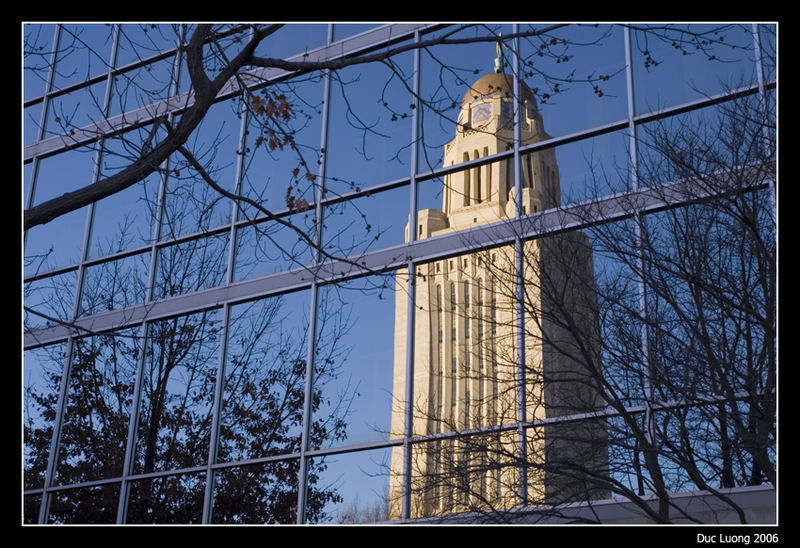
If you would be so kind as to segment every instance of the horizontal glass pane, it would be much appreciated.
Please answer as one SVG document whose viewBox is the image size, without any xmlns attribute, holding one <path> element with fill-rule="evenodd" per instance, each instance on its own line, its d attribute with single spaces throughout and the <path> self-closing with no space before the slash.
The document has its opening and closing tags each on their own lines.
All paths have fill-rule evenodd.
<svg viewBox="0 0 800 548">
<path fill-rule="evenodd" d="M 41 502 L 41 495 L 26 495 L 23 500 L 23 524 L 34 524 L 38 523 L 38 519 Z"/>
<path fill-rule="evenodd" d="M 297 522 L 297 518 L 299 461 L 295 459 L 248 466 L 227 468 L 215 472 L 214 499 L 211 523 L 220 524 L 292 524 Z M 320 496 L 323 500 L 329 495 L 321 492 Z"/>
<path fill-rule="evenodd" d="M 316 242 L 314 234 L 314 223 L 315 215 L 313 210 L 308 210 L 282 217 L 279 221 L 267 221 L 237 229 L 235 280 L 243 280 L 263 276 L 287 270 L 291 270 L 312 264 Z"/>
<path fill-rule="evenodd" d="M 340 40 L 351 36 L 356 35 L 379 26 L 380 25 L 368 24 L 342 24 L 338 23 L 334 25 L 334 40 Z"/>
<path fill-rule="evenodd" d="M 154 293 L 153 297 L 159 299 L 202 290 L 221 285 L 225 281 L 228 262 L 227 246 L 228 242 L 228 233 L 212 236 L 205 236 L 192 240 L 159 248 Z"/>
<path fill-rule="evenodd" d="M 69 322 L 73 316 L 73 310 L 77 279 L 77 271 L 62 274 L 26 283 L 23 290 L 24 320 L 25 329 L 54 326 L 61 322 Z"/>
<path fill-rule="evenodd" d="M 174 24 L 136 24 L 132 23 L 122 25 L 117 66 L 124 66 L 147 58 L 155 54 L 177 47 L 180 25 Z"/>
<path fill-rule="evenodd" d="M 310 523 L 359 524 L 380 523 L 389 520 L 389 486 L 388 469 L 391 449 L 380 449 L 341 454 L 311 459 L 309 466 L 312 473 L 309 488 L 306 512 Z"/>
<path fill-rule="evenodd" d="M 371 250 L 406 242 L 406 227 L 408 220 L 410 187 L 406 186 L 365 195 L 352 200 L 324 207 L 323 236 L 323 249 L 326 257 L 352 257 Z"/>
<path fill-rule="evenodd" d="M 754 43 L 751 25 L 682 24 L 678 25 L 637 25 L 632 28 L 631 42 L 636 106 L 637 113 L 652 111 L 690 101 L 708 97 L 756 82 L 754 58 Z"/>
<path fill-rule="evenodd" d="M 275 58 L 286 58 L 306 53 L 326 44 L 328 29 L 328 24 L 301 24 L 296 23 L 286 25 L 263 41 L 256 50 L 256 54 L 264 57 Z"/>
<path fill-rule="evenodd" d="M 504 521 L 504 511 L 519 505 L 519 465 L 517 431 L 478 435 L 462 436 L 412 445 L 411 517 L 427 517 L 434 523 L 451 519 L 455 515 L 466 512 L 475 512 L 475 522 Z M 391 489 L 390 496 L 390 518 L 397 519 L 400 515 L 400 482 L 403 476 L 396 472 L 396 457 L 401 448 L 395 448 L 393 456 Z"/>
<path fill-rule="evenodd" d="M 85 283 L 82 298 L 80 315 L 90 315 L 143 303 L 146 299 L 146 289 L 151 253 L 144 253 L 122 259 L 88 267 L 85 274 Z"/>
<path fill-rule="evenodd" d="M 131 524 L 200 524 L 202 519 L 203 497 L 205 486 L 205 473 L 161 477 L 135 481 L 130 486 L 125 522 Z"/>
<path fill-rule="evenodd" d="M 112 524 L 116 522 L 117 511 L 119 504 L 119 494 L 120 488 L 119 483 L 99 486 L 74 489 L 56 492 L 51 497 L 49 510 L 48 523 L 67 524 Z"/>
</svg>

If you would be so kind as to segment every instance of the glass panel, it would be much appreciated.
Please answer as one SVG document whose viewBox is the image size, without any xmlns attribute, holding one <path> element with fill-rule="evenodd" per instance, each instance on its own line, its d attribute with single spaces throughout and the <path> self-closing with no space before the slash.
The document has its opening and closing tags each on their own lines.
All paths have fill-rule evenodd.
<svg viewBox="0 0 800 548">
<path fill-rule="evenodd" d="M 550 152 L 555 168 L 540 156 L 540 161 L 546 164 L 541 167 L 542 178 L 553 180 L 554 186 L 560 193 L 560 204 L 565 206 L 587 201 L 596 200 L 604 196 L 631 189 L 630 173 L 629 136 L 627 130 L 610 133 L 558 147 Z M 523 157 L 523 170 L 527 168 L 528 157 Z M 536 158 L 531 154 L 530 161 L 535 164 Z"/>
<path fill-rule="evenodd" d="M 122 475 L 134 381 L 139 351 L 139 329 L 135 328 L 111 334 L 80 339 L 74 343 L 67 404 L 62 428 L 56 472 L 57 484 L 65 485 L 114 477 Z"/>
<path fill-rule="evenodd" d="M 565 135 L 592 127 L 622 120 L 627 116 L 627 101 L 623 28 L 616 25 L 568 25 L 542 34 L 522 39 L 523 75 L 525 83 L 536 98 L 544 127 L 549 135 L 556 136 Z M 519 31 L 539 30 L 535 27 L 521 26 Z"/>
<path fill-rule="evenodd" d="M 233 203 L 222 193 L 235 191 L 235 170 L 240 128 L 239 101 L 225 101 L 212 106 L 185 147 L 194 160 L 202 166 L 203 175 L 183 155 L 176 153 L 168 160 L 169 174 L 163 217 L 162 240 L 211 229 L 230 222 Z"/>
<path fill-rule="evenodd" d="M 322 77 L 318 74 L 311 75 L 272 85 L 261 90 L 252 92 L 247 96 L 248 128 L 245 149 L 239 152 L 244 155 L 242 194 L 272 213 L 288 210 L 303 210 L 303 202 L 311 203 L 315 200 L 319 174 L 321 124 L 323 108 L 322 89 Z M 257 217 L 262 214 L 254 204 L 243 202 L 240 219 Z"/>
<path fill-rule="evenodd" d="M 433 46 L 422 51 L 420 84 L 423 107 L 421 114 L 422 128 L 419 171 L 424 172 L 443 165 L 446 145 L 457 135 L 457 127 L 461 124 L 462 130 L 469 126 L 469 122 L 464 116 L 469 114 L 468 106 L 462 114 L 462 101 L 471 101 L 471 86 L 483 75 L 493 72 L 497 44 L 489 42 L 467 43 L 462 44 Z M 452 35 L 452 38 L 468 40 L 477 36 L 495 36 L 499 33 L 509 34 L 511 26 L 494 25 L 488 26 L 480 25 L 469 27 Z M 452 27 L 445 30 L 424 35 L 423 40 L 430 40 L 453 32 Z M 489 140 L 496 131 L 484 125 L 477 133 Z M 493 114 L 488 108 L 485 120 L 489 120 Z"/>
<path fill-rule="evenodd" d="M 582 503 L 593 500 L 607 499 L 611 497 L 609 467 L 609 434 L 605 419 L 588 419 L 581 415 L 580 420 L 549 423 L 542 427 L 526 429 L 527 443 L 527 456 L 528 494 L 529 504 L 536 506 L 560 505 L 567 503 Z M 576 383 L 571 379 L 559 379 L 556 383 L 550 382 L 551 388 L 546 390 L 545 397 L 551 396 L 563 387 L 567 390 L 570 384 L 574 387 Z M 555 407 L 554 416 L 565 412 L 562 401 L 548 407 L 548 412 Z M 583 406 L 570 402 L 572 408 Z M 562 389 L 561 399 L 566 399 Z"/>
<path fill-rule="evenodd" d="M 288 24 L 261 42 L 256 50 L 256 55 L 272 58 L 286 58 L 306 53 L 326 44 L 327 38 L 327 24 L 295 24 Z"/>
<path fill-rule="evenodd" d="M 601 360 L 605 385 L 601 393 L 606 405 L 616 402 L 629 406 L 643 405 L 645 401 L 642 356 L 642 322 L 639 314 L 640 296 L 636 262 L 636 223 L 631 219 L 608 224 L 587 230 L 592 245 L 600 322 Z"/>
<path fill-rule="evenodd" d="M 101 313 L 110 310 L 122 308 L 141 303 L 146 300 L 146 287 L 151 253 L 144 253 L 137 255 L 88 267 L 85 274 L 86 278 L 79 315 L 83 316 Z"/>
<path fill-rule="evenodd" d="M 46 137 L 62 136 L 65 141 L 69 142 L 71 134 L 83 127 L 91 125 L 104 119 L 103 109 L 106 87 L 106 81 L 102 80 L 99 82 L 53 98 L 48 112 L 47 129 Z"/>
<path fill-rule="evenodd" d="M 113 91 L 109 108 L 109 116 L 116 116 L 151 104 L 168 97 L 171 91 L 174 62 L 174 57 L 171 56 L 124 72 L 115 77 Z M 142 47 L 140 42 L 139 51 L 148 56 L 158 52 L 152 47 Z M 121 41 L 121 48 L 125 48 L 125 44 L 131 44 L 130 36 L 122 36 Z M 177 38 L 173 36 L 172 40 L 167 41 L 165 49 L 173 48 L 177 42 Z M 117 66 L 122 66 L 118 60 Z"/>
<path fill-rule="evenodd" d="M 136 524 L 196 524 L 201 523 L 205 482 L 205 473 L 169 476 L 137 481 L 131 484 L 125 522 Z"/>
<path fill-rule="evenodd" d="M 228 343 L 223 400 L 220 421 L 218 461 L 236 461 L 298 451 L 300 443 L 305 386 L 307 348 L 309 292 L 299 292 L 234 306 L 231 310 L 227 337 Z"/>
<path fill-rule="evenodd" d="M 405 230 L 408 223 L 409 199 L 409 187 L 407 186 L 365 195 L 350 201 L 339 203 L 325 207 L 324 214 L 323 246 L 326 254 L 335 257 L 345 257 L 356 256 L 369 250 L 403 243 L 405 239 Z"/>
<path fill-rule="evenodd" d="M 115 524 L 119 499 L 120 484 L 106 485 L 68 490 L 55 492 L 51 497 L 48 519 L 48 523 L 69 524 Z"/>
<path fill-rule="evenodd" d="M 335 71 L 331 90 L 330 133 L 332 138 L 329 147 L 328 176 L 333 181 L 341 181 L 346 185 L 351 181 L 360 188 L 367 188 L 381 182 L 408 177 L 410 156 L 412 99 L 410 95 L 413 60 L 411 54 L 403 54 L 390 59 L 391 67 L 381 64 L 363 64 Z M 341 188 L 330 183 L 328 196 L 343 192 Z"/>
<path fill-rule="evenodd" d="M 648 468 L 643 450 L 645 441 L 644 431 L 642 427 L 644 423 L 644 414 L 630 413 L 623 416 L 613 416 L 607 421 L 609 468 L 609 477 L 617 484 L 611 495 L 613 498 L 620 499 L 649 495 L 652 491 L 652 481 L 649 475 Z M 632 429 L 631 424 L 637 425 Z"/>
<path fill-rule="evenodd" d="M 314 226 L 314 210 L 309 210 L 292 215 L 281 217 L 281 221 L 269 221 L 238 229 L 235 277 L 237 281 L 294 269 L 304 265 L 309 265 L 313 262 L 312 245 L 315 245 Z"/>
<path fill-rule="evenodd" d="M 23 144 L 27 146 L 37 141 L 39 134 L 41 119 L 42 104 L 38 104 L 24 109 L 23 120 Z M 25 180 L 27 185 L 28 178 L 26 175 Z"/>
<path fill-rule="evenodd" d="M 415 325 L 415 434 L 422 435 L 464 430 L 482 426 L 495 425 L 516 420 L 515 371 L 516 364 L 513 314 L 514 306 L 512 249 L 501 248 L 485 251 L 480 251 L 421 265 L 418 270 Z"/>
<path fill-rule="evenodd" d="M 762 52 L 762 62 L 764 66 L 764 77 L 767 81 L 776 79 L 777 73 L 777 29 L 775 25 L 763 25 L 758 25 L 759 29 L 760 45 Z"/>
<path fill-rule="evenodd" d="M 517 431 L 499 431 L 490 434 L 474 435 L 461 435 L 454 439 L 440 440 L 413 445 L 412 454 L 412 486 L 411 516 L 447 521 L 455 513 L 474 512 L 471 522 L 506 521 L 507 517 L 504 511 L 518 505 L 519 481 Z M 400 515 L 400 492 L 397 483 L 393 482 L 390 497 L 390 517 L 396 520 Z"/>
<path fill-rule="evenodd" d="M 23 208 L 27 207 L 28 203 L 29 195 L 29 190 L 31 186 L 31 175 L 33 171 L 33 163 L 23 164 Z"/>
<path fill-rule="evenodd" d="M 83 23 L 63 25 L 61 41 L 57 63 L 57 74 L 55 82 L 56 89 L 75 83 L 106 72 L 110 56 L 111 47 L 113 43 L 113 26 L 109 24 L 90 24 Z M 103 104 L 101 99 L 97 104 Z"/>
<path fill-rule="evenodd" d="M 391 449 L 380 449 L 341 454 L 311 459 L 309 466 L 314 483 L 310 486 L 306 511 L 309 523 L 363 524 L 384 522 L 389 519 L 388 497 L 389 491 L 387 475 Z"/>
<path fill-rule="evenodd" d="M 84 207 L 61 216 L 47 223 L 32 228 L 27 231 L 24 251 L 27 263 L 33 260 L 36 268 L 40 271 L 76 263 L 80 260 L 86 221 L 86 208 Z M 73 151 L 44 159 L 40 163 L 33 204 L 37 205 L 91 183 L 94 154 L 83 151 Z M 39 266 L 44 256 L 48 256 L 45 263 Z M 25 274 L 31 274 L 28 267 Z"/>
<path fill-rule="evenodd" d="M 60 322 L 66 322 L 72 320 L 75 289 L 77 281 L 77 272 L 73 271 L 68 273 L 34 281 L 25 284 L 23 293 L 24 305 L 24 326 L 26 330 L 41 327 L 47 327 L 55 325 Z"/>
<path fill-rule="evenodd" d="M 755 82 L 752 25 L 728 25 L 692 24 L 688 25 L 643 25 L 634 27 L 631 36 L 636 106 L 637 113 L 642 113 L 710 96 Z"/>
<path fill-rule="evenodd" d="M 77 264 L 81 257 L 84 231 L 86 224 L 87 208 L 80 209 L 63 215 L 45 224 L 33 227 L 27 231 L 24 249 L 25 275 L 30 276 L 37 272 L 46 272 L 52 269 Z"/>
<path fill-rule="evenodd" d="M 774 111 L 764 111 L 764 103 L 759 95 L 749 95 L 703 109 L 644 124 L 638 128 L 640 159 L 639 157 L 640 180 L 642 186 L 653 186 L 658 183 L 677 182 L 682 180 L 695 182 L 697 186 L 708 192 L 729 190 L 753 183 L 760 177 L 773 177 L 776 148 L 776 120 Z M 732 172 L 726 183 L 710 174 Z M 742 167 L 752 165 L 754 172 L 748 173 Z"/>
<path fill-rule="evenodd" d="M 309 76 L 274 85 L 248 96 L 248 134 L 244 155 L 241 193 L 248 199 L 240 203 L 239 220 L 262 218 L 270 219 L 273 214 L 282 214 L 281 220 L 270 220 L 241 230 L 238 263 L 249 263 L 255 258 L 259 261 L 267 260 L 276 266 L 252 272 L 257 275 L 310 263 L 312 255 L 309 248 L 313 243 L 313 228 L 315 220 L 314 204 L 320 179 L 319 167 L 321 160 L 319 148 L 323 107 L 321 77 L 317 73 Z M 252 274 L 241 274 L 238 279 Z M 240 268 L 243 273 L 250 269 Z"/>
<path fill-rule="evenodd" d="M 94 151 L 86 149 L 77 149 L 66 153 L 60 154 L 43 159 L 40 163 L 35 197 L 33 203 L 39 204 L 49 199 L 59 197 L 65 193 L 75 190 L 91 183 L 96 156 Z M 82 233 L 82 229 L 77 232 Z"/>
<path fill-rule="evenodd" d="M 24 454 L 24 488 L 43 487 L 44 477 L 52 437 L 53 425 L 57 411 L 58 392 L 65 359 L 66 345 L 62 344 L 25 351 L 23 369 L 24 394 L 23 398 Z"/>
<path fill-rule="evenodd" d="M 395 386 L 393 395 L 393 363 L 395 380 L 399 377 L 398 368 L 405 369 L 402 350 L 406 343 L 395 323 L 400 320 L 395 311 L 407 305 L 398 301 L 408 298 L 405 292 L 395 291 L 394 274 L 363 278 L 321 288 L 317 321 L 319 325 L 314 382 L 313 434 L 310 442 L 312 449 L 348 444 L 356 444 L 389 439 L 394 407 L 402 407 L 404 393 Z"/>
<path fill-rule="evenodd" d="M 624 119 L 627 113 L 622 35 L 619 27 L 605 25 L 597 27 L 568 25 L 542 34 L 543 28 L 521 26 L 519 32 L 538 34 L 521 38 L 523 104 L 521 118 L 523 143 L 527 144 Z M 429 47 L 423 58 L 422 94 L 426 102 L 423 119 L 424 158 L 420 165 L 421 170 L 453 163 L 452 152 L 463 140 L 470 159 L 509 150 L 512 146 L 513 124 L 513 52 L 504 45 L 501 49 L 504 77 L 493 73 L 498 47 L 493 43 L 480 42 L 468 45 Z M 495 25 L 490 28 L 478 27 L 466 29 L 460 33 L 464 37 L 510 34 L 512 27 Z M 455 163 L 463 161 L 460 153 Z"/>
<path fill-rule="evenodd" d="M 297 485 L 299 469 L 299 461 L 294 459 L 241 467 L 227 468 L 215 472 L 214 501 L 211 523 L 220 524 L 296 524 L 298 496 Z M 320 493 L 324 499 L 327 493 Z"/>
<path fill-rule="evenodd" d="M 23 81 L 23 94 L 25 100 L 42 95 L 46 90 L 46 83 L 49 71 L 55 25 L 49 24 L 37 24 L 25 23 L 23 27 L 23 60 L 24 64 Z"/>
<path fill-rule="evenodd" d="M 231 202 L 219 192 L 189 165 L 183 156 L 176 153 L 169 160 L 169 174 L 162 223 L 161 238 L 166 239 L 208 230 L 229 223 L 231 216 Z M 197 131 L 198 143 L 193 142 L 187 149 L 202 166 L 207 175 L 213 180 L 215 185 L 227 192 L 234 190 L 233 169 L 239 125 L 236 115 L 230 111 L 233 103 L 225 102 L 213 107 Z"/>
<path fill-rule="evenodd" d="M 24 496 L 23 503 L 23 524 L 34 524 L 38 523 L 38 518 L 41 502 L 41 495 L 30 495 Z"/>
<path fill-rule="evenodd" d="M 97 257 L 130 249 L 149 244 L 153 238 L 153 226 L 157 218 L 157 207 L 160 175 L 152 174 L 144 180 L 108 197 L 96 202 L 93 222 L 92 241 L 90 248 L 90 257 Z M 126 165 L 126 156 L 117 149 L 125 146 L 119 140 L 105 141 L 106 151 L 104 158 L 104 175 L 109 175 Z"/>
<path fill-rule="evenodd" d="M 185 242 L 164 247 L 158 250 L 158 259 L 154 292 L 154 298 L 158 299 L 202 290 L 221 285 L 225 280 L 228 260 L 227 251 L 228 234 L 224 233 L 216 236 L 206 236 Z"/>
<path fill-rule="evenodd" d="M 160 52 L 176 47 L 178 40 L 179 24 L 124 24 L 122 28 L 118 61 L 118 66 L 122 66 L 145 59 Z"/>
<path fill-rule="evenodd" d="M 211 423 L 211 410 L 217 369 L 219 316 L 218 311 L 208 311 L 186 316 L 155 322 L 149 326 L 147 351 L 142 380 L 142 390 L 134 468 L 134 473 L 146 473 L 162 470 L 178 469 L 204 464 L 208 459 L 209 430 Z"/>
</svg>

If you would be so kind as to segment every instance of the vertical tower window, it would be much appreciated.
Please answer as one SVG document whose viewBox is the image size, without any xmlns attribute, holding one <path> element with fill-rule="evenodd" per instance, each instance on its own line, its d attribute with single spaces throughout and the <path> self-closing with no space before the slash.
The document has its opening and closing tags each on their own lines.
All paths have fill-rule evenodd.
<svg viewBox="0 0 800 548">
<path fill-rule="evenodd" d="M 469 312 L 470 306 L 470 295 L 469 282 L 464 280 L 464 307 L 463 305 L 464 311 L 465 323 L 464 334 L 465 338 L 470 339 L 470 316 Z"/>
<path fill-rule="evenodd" d="M 474 178 L 473 191 L 475 199 L 475 203 L 481 203 L 482 199 L 481 190 L 481 172 L 484 167 L 475 167 L 474 170 Z M 478 150 L 474 150 L 474 159 L 478 159 L 480 155 Z"/>
<path fill-rule="evenodd" d="M 471 191 L 470 170 L 466 169 L 467 170 L 462 171 L 464 177 L 463 200 L 463 206 L 470 206 L 470 195 Z M 463 157 L 463 161 L 467 162 L 470 160 L 468 152 L 464 152 Z"/>
<path fill-rule="evenodd" d="M 438 335 L 438 342 L 440 346 L 443 341 L 443 322 L 442 305 L 442 301 L 441 286 L 437 284 L 436 289 L 436 320 Z"/>
<path fill-rule="evenodd" d="M 456 325 L 457 321 L 456 310 L 456 291 L 455 284 L 451 282 L 450 287 L 450 300 L 451 322 L 451 341 L 456 341 Z M 453 348 L 453 355 L 455 352 L 455 348 Z"/>
<path fill-rule="evenodd" d="M 476 283 L 475 306 L 475 314 L 477 321 L 477 325 L 478 333 L 477 331 L 478 342 L 480 343 L 482 339 L 483 335 L 483 317 L 482 304 L 483 306 L 482 297 L 482 281 L 479 277 Z M 479 347 L 479 353 L 480 351 L 480 345 Z"/>
</svg>

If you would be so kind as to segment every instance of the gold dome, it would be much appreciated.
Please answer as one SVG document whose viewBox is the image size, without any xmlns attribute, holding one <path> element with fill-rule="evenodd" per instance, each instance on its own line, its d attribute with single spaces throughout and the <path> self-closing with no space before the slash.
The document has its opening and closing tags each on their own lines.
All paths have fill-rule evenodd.
<svg viewBox="0 0 800 548">
<path fill-rule="evenodd" d="M 502 73 L 490 73 L 483 76 L 472 85 L 466 93 L 462 102 L 462 108 L 479 97 L 496 93 L 507 93 L 510 97 L 513 93 L 513 76 Z M 535 108 L 537 108 L 535 97 L 532 92 L 524 82 L 520 82 L 522 99 L 527 102 Z"/>
</svg>

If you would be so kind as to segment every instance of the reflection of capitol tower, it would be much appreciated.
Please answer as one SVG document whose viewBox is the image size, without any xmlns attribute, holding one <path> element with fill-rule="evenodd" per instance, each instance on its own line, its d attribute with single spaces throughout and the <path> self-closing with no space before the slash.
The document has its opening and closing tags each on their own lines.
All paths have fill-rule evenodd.
<svg viewBox="0 0 800 548">
<path fill-rule="evenodd" d="M 431 440 L 411 445 L 411 517 L 519 506 L 520 434 L 516 428 L 463 434 L 473 429 L 512 424 L 518 420 L 515 309 L 514 247 L 508 246 L 471 253 L 418 266 L 416 291 L 413 436 L 432 436 Z M 526 422 L 592 411 L 599 406 L 585 364 L 599 362 L 592 259 L 587 236 L 577 232 L 524 243 Z M 604 472 L 607 467 L 605 427 L 601 422 L 538 426 L 526 430 L 527 495 L 529 505 L 602 497 L 604 493 L 585 486 L 586 471 Z M 442 211 L 430 209 L 418 211 L 417 240 L 515 217 L 513 160 L 505 160 L 445 176 Z M 500 72 L 480 77 L 463 98 L 456 137 L 445 148 L 444 167 L 507 151 L 513 147 L 513 77 Z M 525 214 L 560 206 L 559 174 L 554 150 L 549 149 L 522 156 L 522 205 Z M 404 431 L 407 309 L 407 270 L 397 274 L 392 437 L 401 437 Z M 548 139 L 532 92 L 521 82 L 521 145 Z M 403 446 L 394 448 L 391 462 L 389 518 L 400 518 L 403 483 Z"/>
</svg>

